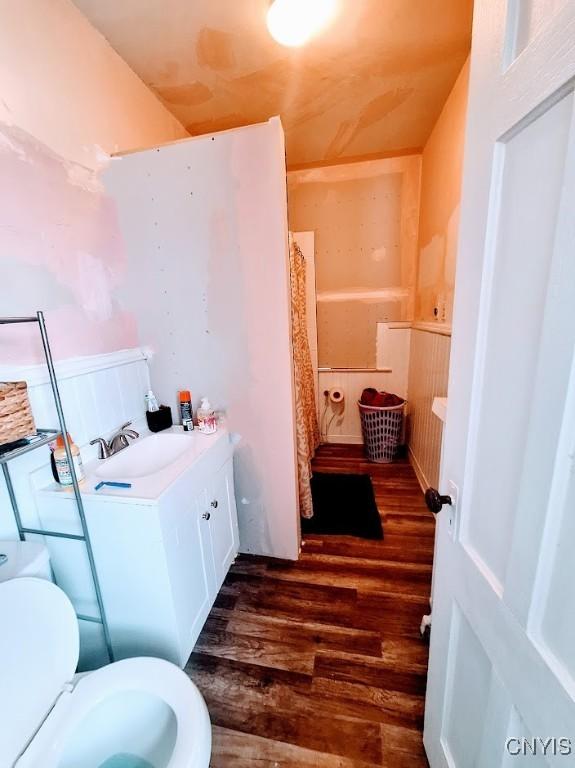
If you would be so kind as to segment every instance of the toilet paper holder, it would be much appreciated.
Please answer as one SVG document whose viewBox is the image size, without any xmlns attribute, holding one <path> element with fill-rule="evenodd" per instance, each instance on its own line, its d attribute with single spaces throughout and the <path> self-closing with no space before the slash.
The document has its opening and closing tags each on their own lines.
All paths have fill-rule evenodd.
<svg viewBox="0 0 575 768">
<path fill-rule="evenodd" d="M 343 403 L 345 399 L 345 395 L 343 389 L 339 387 L 332 387 L 332 388 L 324 390 L 324 395 L 330 402 L 335 404 L 339 404 Z"/>
</svg>

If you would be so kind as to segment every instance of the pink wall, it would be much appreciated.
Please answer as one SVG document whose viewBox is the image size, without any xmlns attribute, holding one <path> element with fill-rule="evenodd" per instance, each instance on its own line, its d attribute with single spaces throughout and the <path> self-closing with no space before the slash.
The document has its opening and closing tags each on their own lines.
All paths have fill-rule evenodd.
<svg viewBox="0 0 575 768">
<path fill-rule="evenodd" d="M 3 128 L 0 149 L 0 227 L 2 314 L 33 314 L 37 308 L 46 310 L 48 327 L 53 343 L 53 353 L 59 358 L 109 351 L 137 345 L 138 338 L 133 318 L 118 305 L 113 292 L 124 279 L 126 266 L 125 250 L 119 233 L 114 204 L 96 189 L 83 186 L 69 176 L 69 168 L 44 146 L 16 128 Z M 3 329 L 0 339 L 2 362 L 33 362 L 39 354 L 37 327 L 23 325 L 12 329 Z"/>
<path fill-rule="evenodd" d="M 116 294 L 126 276 L 126 257 L 113 204 L 104 194 L 98 177 L 112 152 L 187 137 L 187 133 L 68 0 L 21 0 L 0 6 L 0 246 L 0 314 L 5 315 L 33 314 L 38 309 L 45 310 L 55 357 L 60 358 L 112 351 L 138 344 L 134 316 L 123 310 Z M 42 358 L 37 331 L 32 325 L 1 329 L 0 362 L 32 363 Z"/>
</svg>

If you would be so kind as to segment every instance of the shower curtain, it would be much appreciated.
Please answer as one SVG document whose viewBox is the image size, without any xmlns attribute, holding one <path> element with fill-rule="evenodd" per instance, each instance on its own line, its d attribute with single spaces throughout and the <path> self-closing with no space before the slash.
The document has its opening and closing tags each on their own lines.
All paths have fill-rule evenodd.
<svg viewBox="0 0 575 768">
<path fill-rule="evenodd" d="M 300 513 L 303 518 L 313 517 L 313 508 L 310 483 L 311 477 L 311 460 L 320 441 L 316 410 L 313 369 L 307 333 L 306 312 L 306 271 L 305 258 L 290 232 L 289 242 L 291 285 L 292 333 L 295 392 L 296 437 L 299 486 Z"/>
</svg>

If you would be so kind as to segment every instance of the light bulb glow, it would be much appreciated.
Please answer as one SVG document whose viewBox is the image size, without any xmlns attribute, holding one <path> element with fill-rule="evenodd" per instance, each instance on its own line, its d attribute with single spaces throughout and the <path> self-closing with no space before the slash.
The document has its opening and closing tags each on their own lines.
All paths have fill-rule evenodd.
<svg viewBox="0 0 575 768">
<path fill-rule="evenodd" d="M 267 18 L 268 29 L 273 38 L 280 44 L 291 47 L 302 46 L 329 24 L 335 15 L 338 0 L 274 0 L 268 11 Z"/>
</svg>

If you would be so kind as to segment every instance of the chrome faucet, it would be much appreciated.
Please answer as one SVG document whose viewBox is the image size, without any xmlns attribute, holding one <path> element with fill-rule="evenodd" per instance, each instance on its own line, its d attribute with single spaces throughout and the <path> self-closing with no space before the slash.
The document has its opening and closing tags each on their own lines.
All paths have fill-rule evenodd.
<svg viewBox="0 0 575 768">
<path fill-rule="evenodd" d="M 90 445 L 99 444 L 98 459 L 106 459 L 122 450 L 129 445 L 128 438 L 135 439 L 139 437 L 139 433 L 132 429 L 127 428 L 131 425 L 131 422 L 125 422 L 119 429 L 115 435 L 108 441 L 101 437 L 95 439 L 90 441 Z"/>
</svg>

